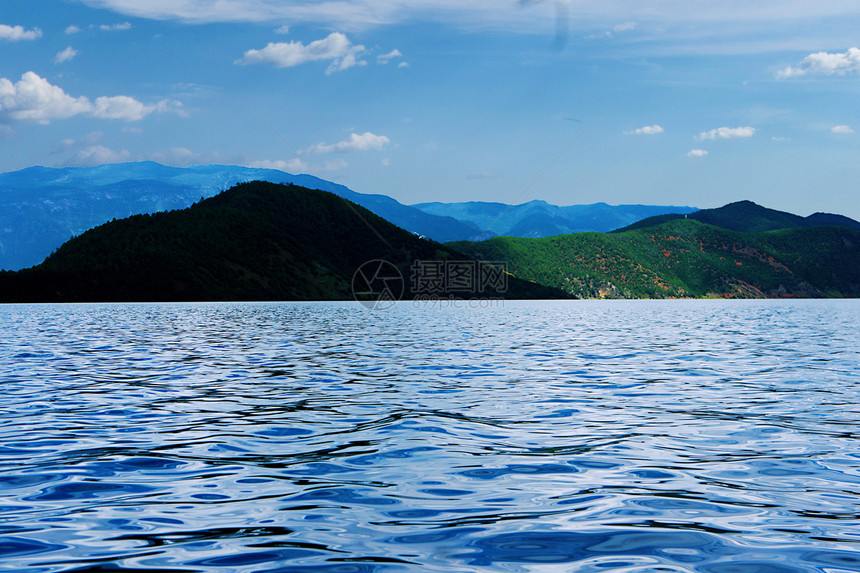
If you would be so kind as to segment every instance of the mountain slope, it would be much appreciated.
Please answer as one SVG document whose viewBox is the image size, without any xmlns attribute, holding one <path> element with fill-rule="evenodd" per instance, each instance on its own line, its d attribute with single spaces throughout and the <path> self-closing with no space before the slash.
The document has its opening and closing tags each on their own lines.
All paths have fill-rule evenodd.
<svg viewBox="0 0 860 573">
<path fill-rule="evenodd" d="M 339 300 L 352 298 L 351 281 L 356 270 L 370 260 L 384 259 L 398 266 L 409 287 L 410 267 L 414 260 L 463 260 L 465 256 L 430 240 L 422 239 L 329 192 L 263 182 L 244 183 L 186 209 L 147 215 L 137 215 L 101 225 L 64 244 L 37 267 L 13 273 L 0 273 L 0 301 L 166 301 L 235 300 Z M 521 298 L 566 296 L 560 292 L 513 279 L 506 296 Z"/>
<path fill-rule="evenodd" d="M 353 201 L 407 230 L 441 241 L 468 239 L 479 232 L 478 227 L 447 217 L 439 217 L 402 204 L 387 196 L 361 194 L 342 186 L 308 175 L 293 175 L 277 170 L 218 165 L 203 165 L 184 168 L 170 167 L 150 162 L 104 165 L 91 168 L 55 168 L 34 167 L 14 172 L 0 174 L 0 269 L 15 270 L 37 264 L 69 238 L 112 219 L 187 207 L 202 198 L 210 197 L 239 183 L 255 180 L 295 184 L 316 189 L 323 189 Z"/>
<path fill-rule="evenodd" d="M 673 206 L 623 205 L 613 206 L 601 202 L 589 205 L 576 205 L 561 207 L 536 200 L 518 205 L 484 202 L 442 203 L 422 203 L 413 206 L 429 214 L 452 217 L 476 225 L 488 236 L 511 236 L 536 238 L 587 231 L 607 232 L 648 217 L 670 213 L 685 214 L 695 212 L 696 208 Z"/>
<path fill-rule="evenodd" d="M 750 201 L 739 201 L 719 208 L 702 210 L 686 215 L 670 214 L 648 218 L 614 231 L 621 232 L 658 225 L 674 219 L 685 218 L 696 220 L 711 225 L 735 231 L 752 233 L 782 229 L 801 228 L 829 225 L 860 229 L 860 223 L 842 215 L 816 213 L 805 218 L 797 215 L 764 207 Z"/>
<path fill-rule="evenodd" d="M 499 237 L 480 243 L 451 243 L 452 247 L 474 257 L 506 261 L 513 275 L 560 288 L 579 297 L 594 298 L 657 298 L 714 296 L 740 298 L 769 297 L 860 297 L 860 231 L 844 227 L 819 227 L 784 229 L 759 233 L 742 233 L 702 223 L 691 218 L 670 221 L 646 228 L 608 234 L 586 233 L 538 239 Z"/>
</svg>

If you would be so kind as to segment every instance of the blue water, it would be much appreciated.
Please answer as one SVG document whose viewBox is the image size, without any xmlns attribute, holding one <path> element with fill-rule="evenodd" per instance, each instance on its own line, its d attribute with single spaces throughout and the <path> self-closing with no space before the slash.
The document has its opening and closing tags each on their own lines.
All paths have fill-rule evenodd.
<svg viewBox="0 0 860 573">
<path fill-rule="evenodd" d="M 32 572 L 129 570 L 254 572 L 507 571 L 766 573 L 860 572 L 860 301 L 506 302 L 502 308 L 414 308 L 406 303 L 381 313 L 346 303 L 0 306 L 0 569 Z"/>
</svg>

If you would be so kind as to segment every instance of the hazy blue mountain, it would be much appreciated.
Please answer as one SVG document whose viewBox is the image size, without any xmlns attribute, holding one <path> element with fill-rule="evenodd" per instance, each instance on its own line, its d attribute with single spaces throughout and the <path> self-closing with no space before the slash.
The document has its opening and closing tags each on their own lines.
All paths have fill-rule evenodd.
<svg viewBox="0 0 860 573">
<path fill-rule="evenodd" d="M 538 200 L 518 205 L 488 202 L 442 203 L 437 202 L 412 205 L 430 215 L 447 216 L 476 225 L 485 233 L 485 239 L 495 235 L 535 238 L 590 231 L 607 232 L 629 225 L 645 218 L 669 213 L 686 214 L 696 212 L 697 208 L 681 206 L 620 205 L 616 206 L 600 203 L 585 205 L 557 206 Z"/>
<path fill-rule="evenodd" d="M 134 215 L 186 208 L 202 198 L 208 198 L 239 183 L 256 180 L 278 183 L 290 183 L 313 189 L 325 190 L 350 200 L 405 229 L 441 242 L 468 239 L 480 233 L 478 227 L 449 217 L 433 215 L 402 204 L 387 196 L 361 194 L 342 186 L 308 175 L 294 175 L 276 170 L 220 165 L 203 165 L 184 168 L 171 167 L 152 162 L 103 165 L 90 168 L 55 168 L 33 167 L 18 171 L 0 174 L 0 269 L 15 270 L 36 265 L 67 240 L 105 222 Z"/>
<path fill-rule="evenodd" d="M 751 233 L 784 229 L 830 226 L 846 227 L 860 230 L 860 222 L 839 214 L 816 213 L 807 217 L 764 207 L 747 200 L 727 204 L 719 208 L 701 210 L 687 216 L 674 214 L 670 215 L 662 215 L 641 220 L 624 228 L 619 228 L 614 232 L 621 232 L 655 226 L 680 218 L 688 218 L 707 224 L 735 231 Z"/>
</svg>

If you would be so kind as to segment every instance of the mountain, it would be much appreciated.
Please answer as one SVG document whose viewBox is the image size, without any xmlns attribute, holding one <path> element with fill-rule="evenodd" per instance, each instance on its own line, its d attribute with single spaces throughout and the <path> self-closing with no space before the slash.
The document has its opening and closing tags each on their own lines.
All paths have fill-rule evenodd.
<svg viewBox="0 0 860 573">
<path fill-rule="evenodd" d="M 257 180 L 279 183 L 290 183 L 329 191 L 356 203 L 403 228 L 439 241 L 467 239 L 479 233 L 477 226 L 459 222 L 453 218 L 436 216 L 402 204 L 387 196 L 361 194 L 342 186 L 308 175 L 293 175 L 277 170 L 220 165 L 202 165 L 185 168 L 170 167 L 150 162 L 105 165 L 89 168 L 54 168 L 36 167 L 0 174 L 0 269 L 16 270 L 37 264 L 68 239 L 111 219 L 187 207 L 202 198 L 210 197 L 238 183 Z"/>
<path fill-rule="evenodd" d="M 396 266 L 399 272 L 372 277 L 386 286 L 399 273 L 408 296 L 420 290 L 409 279 L 415 261 L 471 263 L 466 256 L 438 243 L 417 236 L 390 223 L 360 206 L 329 192 L 265 182 L 245 183 L 182 210 L 138 215 L 105 223 L 65 243 L 38 266 L 16 272 L 0 272 L 0 302 L 97 301 L 315 300 L 353 299 L 352 286 L 357 271 L 370 261 L 384 260 Z M 457 295 L 523 298 L 571 298 L 561 291 L 512 278 L 496 290 L 462 289 Z"/>
<path fill-rule="evenodd" d="M 817 226 L 837 226 L 860 229 L 860 222 L 841 215 L 816 213 L 805 218 L 794 214 L 763 207 L 751 201 L 739 201 L 718 208 L 701 210 L 691 214 L 670 214 L 648 218 L 614 231 L 621 232 L 649 227 L 680 218 L 688 218 L 729 230 L 752 233 L 782 229 L 799 228 L 807 228 Z"/>
<path fill-rule="evenodd" d="M 474 257 L 507 262 L 508 270 L 517 277 L 556 287 L 581 298 L 655 298 L 700 297 L 756 298 L 772 297 L 860 297 L 860 230 L 843 226 L 796 227 L 756 233 L 734 231 L 695 220 L 692 215 L 685 219 L 675 219 L 647 227 L 615 233 L 583 233 L 539 239 L 500 237 L 479 243 L 449 243 L 451 247 Z M 761 219 L 754 219 L 749 225 L 764 225 Z"/>
<path fill-rule="evenodd" d="M 591 231 L 606 232 L 628 225 L 645 218 L 668 213 L 675 213 L 681 215 L 696 212 L 697 208 L 672 206 L 624 205 L 613 206 L 602 202 L 588 205 L 557 206 L 538 200 L 519 205 L 485 202 L 442 203 L 437 202 L 412 205 L 428 214 L 451 217 L 476 226 L 482 230 L 485 238 L 492 236 L 509 236 L 538 238 L 570 233 Z"/>
</svg>

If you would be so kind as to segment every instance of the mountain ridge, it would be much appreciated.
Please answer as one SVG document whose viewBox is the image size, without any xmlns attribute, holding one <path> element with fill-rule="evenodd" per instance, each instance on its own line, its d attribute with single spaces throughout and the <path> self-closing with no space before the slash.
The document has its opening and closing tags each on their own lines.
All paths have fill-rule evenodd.
<svg viewBox="0 0 860 573">
<path fill-rule="evenodd" d="M 806 217 L 765 207 L 748 200 L 744 200 L 730 203 L 719 208 L 705 209 L 684 215 L 678 214 L 668 214 L 647 218 L 611 232 L 617 233 L 646 228 L 682 218 L 689 219 L 735 231 L 752 233 L 784 229 L 834 225 L 860 230 L 860 222 L 841 215 L 818 212 Z"/>
<path fill-rule="evenodd" d="M 442 241 L 468 238 L 480 232 L 477 228 L 450 218 L 434 216 L 404 205 L 387 196 L 358 193 L 344 186 L 306 174 L 294 175 L 277 170 L 213 164 L 180 168 L 149 161 L 82 167 L 53 168 L 38 166 L 0 174 L 0 269 L 15 270 L 36 265 L 68 239 L 107 221 L 133 215 L 185 208 L 202 198 L 208 198 L 241 182 L 264 180 L 276 183 L 290 183 L 329 191 L 350 200 L 411 231 Z"/>
<path fill-rule="evenodd" d="M 383 260 L 396 267 L 404 282 L 405 296 L 413 294 L 411 283 L 406 282 L 415 261 L 471 261 L 463 254 L 404 230 L 350 201 L 327 191 L 266 182 L 243 183 L 184 209 L 140 215 L 104 223 L 63 244 L 40 265 L 16 272 L 0 272 L 0 302 L 88 302 L 291 300 L 352 300 L 355 274 L 366 263 Z M 480 292 L 476 289 L 458 291 L 458 296 L 491 296 L 520 298 L 571 297 L 560 291 L 511 278 L 506 281 L 509 288 Z"/>
<path fill-rule="evenodd" d="M 698 211 L 696 207 L 680 206 L 661 206 L 634 204 L 610 205 L 604 202 L 579 205 L 557 206 L 538 199 L 526 203 L 511 205 L 495 202 L 474 201 L 455 203 L 430 202 L 411 205 L 430 214 L 450 216 L 462 221 L 476 224 L 486 236 L 512 236 L 538 238 L 555 235 L 594 231 L 599 232 L 608 232 L 650 216 L 668 213 L 677 213 L 681 215 Z"/>
</svg>

